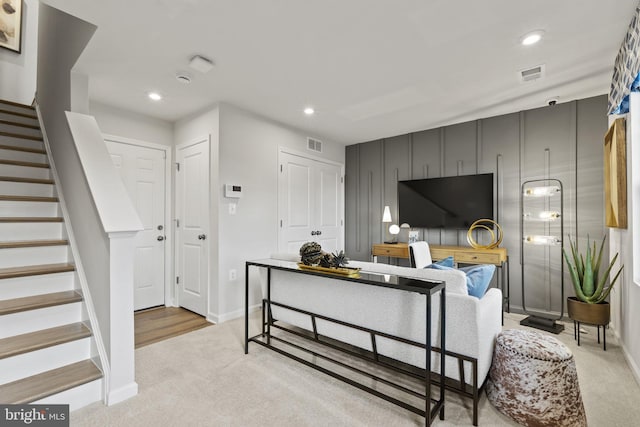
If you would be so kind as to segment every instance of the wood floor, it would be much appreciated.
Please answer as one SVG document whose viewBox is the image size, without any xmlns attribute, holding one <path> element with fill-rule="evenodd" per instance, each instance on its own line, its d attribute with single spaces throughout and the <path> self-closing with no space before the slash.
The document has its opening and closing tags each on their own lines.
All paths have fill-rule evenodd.
<svg viewBox="0 0 640 427">
<path fill-rule="evenodd" d="M 158 307 L 136 312 L 134 316 L 135 328 L 135 348 L 137 348 L 161 341 L 205 327 L 212 325 L 204 317 L 182 308 L 176 307 Z"/>
</svg>

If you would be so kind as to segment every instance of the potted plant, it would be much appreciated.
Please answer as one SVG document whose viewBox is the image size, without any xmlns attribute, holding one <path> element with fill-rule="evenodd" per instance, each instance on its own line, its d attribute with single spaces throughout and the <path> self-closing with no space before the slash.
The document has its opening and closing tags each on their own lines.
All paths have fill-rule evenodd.
<svg viewBox="0 0 640 427">
<path fill-rule="evenodd" d="M 603 273 L 600 268 L 606 236 L 604 236 L 598 252 L 594 240 L 592 248 L 588 240 L 586 255 L 578 253 L 577 245 L 569 239 L 573 261 L 573 264 L 563 247 L 562 251 L 570 273 L 576 296 L 567 298 L 568 313 L 570 318 L 579 322 L 596 325 L 605 325 L 609 323 L 610 317 L 610 306 L 606 299 L 611 291 L 624 266 L 621 266 L 607 287 L 606 283 L 610 272 L 618 257 L 617 252 Z"/>
</svg>

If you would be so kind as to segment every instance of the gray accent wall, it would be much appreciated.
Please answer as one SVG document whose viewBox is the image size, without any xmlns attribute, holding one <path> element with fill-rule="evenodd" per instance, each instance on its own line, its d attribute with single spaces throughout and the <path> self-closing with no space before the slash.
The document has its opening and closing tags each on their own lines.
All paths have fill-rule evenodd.
<svg viewBox="0 0 640 427">
<path fill-rule="evenodd" d="M 501 246 L 508 249 L 510 264 L 509 278 L 512 310 L 519 311 L 522 305 L 520 235 L 520 187 L 522 182 L 535 179 L 554 178 L 561 180 L 564 188 L 564 244 L 568 247 L 567 234 L 579 236 L 581 244 L 585 243 L 587 235 L 600 240 L 606 232 L 604 221 L 603 161 L 603 138 L 607 128 L 606 95 L 556 105 L 351 145 L 346 147 L 346 252 L 351 259 L 370 260 L 371 246 L 388 238 L 381 220 L 384 206 L 389 204 L 394 222 L 398 222 L 397 180 L 428 178 L 494 172 L 494 219 L 503 227 L 504 239 Z M 529 310 L 560 312 L 560 284 L 561 254 L 559 249 L 542 248 L 532 254 L 526 251 L 525 266 L 526 305 Z M 466 230 L 419 229 L 421 238 L 432 244 L 467 246 Z M 565 296 L 573 295 L 570 278 L 565 270 Z M 481 234 L 477 237 L 482 244 L 487 237 Z"/>
</svg>

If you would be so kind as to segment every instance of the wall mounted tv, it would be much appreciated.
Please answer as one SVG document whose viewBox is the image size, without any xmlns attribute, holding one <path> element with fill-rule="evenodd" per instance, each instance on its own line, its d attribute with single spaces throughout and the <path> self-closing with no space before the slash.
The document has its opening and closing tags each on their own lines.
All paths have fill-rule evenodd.
<svg viewBox="0 0 640 427">
<path fill-rule="evenodd" d="M 408 223 L 411 227 L 422 228 L 466 229 L 475 221 L 482 218 L 493 219 L 494 193 L 493 173 L 483 174 L 401 181 L 398 182 L 399 223 Z"/>
</svg>

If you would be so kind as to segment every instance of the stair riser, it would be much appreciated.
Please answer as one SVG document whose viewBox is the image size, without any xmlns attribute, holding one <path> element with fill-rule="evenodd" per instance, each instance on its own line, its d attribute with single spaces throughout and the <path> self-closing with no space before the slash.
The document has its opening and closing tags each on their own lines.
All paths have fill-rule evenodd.
<svg viewBox="0 0 640 427">
<path fill-rule="evenodd" d="M 16 125 L 3 123 L 2 120 L 21 123 L 32 125 L 34 123 L 22 122 L 12 119 L 8 120 L 0 118 L 0 132 L 16 133 L 25 135 L 41 137 L 43 135 L 39 129 L 33 129 L 33 128 Z"/>
<path fill-rule="evenodd" d="M 0 144 L 26 147 L 42 149 L 43 147 L 43 141 L 34 139 L 17 137 L 4 135 L 0 135 Z M 25 134 L 19 132 L 13 132 L 21 136 Z"/>
<path fill-rule="evenodd" d="M 0 223 L 0 234 L 3 240 L 22 240 L 45 239 L 58 239 L 62 238 L 63 223 Z"/>
<path fill-rule="evenodd" d="M 2 102 L 0 102 L 0 109 L 4 110 L 9 111 L 27 114 L 34 115 L 36 114 L 34 109 L 18 105 L 13 105 Z"/>
<path fill-rule="evenodd" d="M 55 327 L 82 321 L 83 317 L 82 302 L 67 304 L 5 315 L 0 316 L 0 338 L 3 338 Z"/>
<path fill-rule="evenodd" d="M 69 261 L 69 253 L 68 246 L 47 246 L 43 247 L 16 248 L 6 249 L 0 249 L 0 268 L 18 267 L 28 265 L 48 264 L 65 263 Z M 0 282 L 1 287 L 3 282 Z M 1 290 L 0 295 L 2 295 Z"/>
<path fill-rule="evenodd" d="M 40 350 L 39 350 L 0 360 L 0 384 L 4 384 L 47 371 L 58 368 L 90 358 L 90 337 Z"/>
<path fill-rule="evenodd" d="M 103 398 L 103 379 L 98 379 L 66 391 L 50 396 L 38 401 L 33 402 L 32 404 L 68 404 L 70 411 L 74 411 L 95 402 L 101 401 Z"/>
<path fill-rule="evenodd" d="M 24 117 L 17 116 L 12 114 L 0 113 L 0 120 L 11 121 L 28 124 L 31 125 L 39 125 L 39 123 L 37 119 L 33 119 Z M 0 107 L 0 110 L 7 110 L 1 107 Z"/>
<path fill-rule="evenodd" d="M 0 159 L 22 161 L 29 162 L 44 163 L 48 163 L 48 160 L 46 154 L 40 154 L 28 152 L 13 150 L 4 149 L 0 149 Z"/>
<path fill-rule="evenodd" d="M 0 194 L 5 195 L 39 196 L 46 197 L 50 197 L 54 196 L 54 186 L 51 184 L 41 184 L 5 181 L 0 181 Z"/>
<path fill-rule="evenodd" d="M 0 174 L 4 176 L 17 177 L 28 178 L 47 179 L 51 179 L 50 172 L 49 168 L 44 168 L 21 166 L 14 165 L 0 164 Z"/>
<path fill-rule="evenodd" d="M 14 217 L 48 217 L 57 216 L 59 211 L 57 202 L 24 202 L 4 201 L 0 201 L 0 210 L 3 216 Z"/>
<path fill-rule="evenodd" d="M 4 279 L 0 281 L 0 300 L 5 300 L 65 291 L 74 290 L 75 275 L 74 272 L 67 272 L 54 274 L 14 278 L 10 279 Z"/>
</svg>

